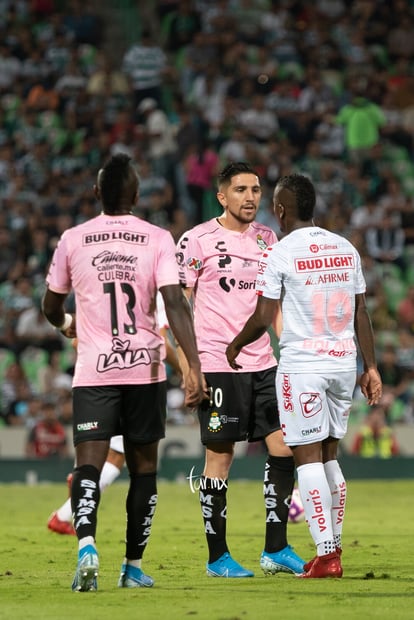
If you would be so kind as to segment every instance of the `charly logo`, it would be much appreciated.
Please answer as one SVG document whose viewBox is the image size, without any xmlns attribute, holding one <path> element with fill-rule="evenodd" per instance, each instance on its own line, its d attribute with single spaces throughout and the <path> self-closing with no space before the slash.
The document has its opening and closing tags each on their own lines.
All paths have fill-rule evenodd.
<svg viewBox="0 0 414 620">
<path fill-rule="evenodd" d="M 92 421 L 94 422 L 89 422 L 81 423 L 77 424 L 77 430 L 80 431 L 87 431 L 96 430 L 100 427 L 98 421 Z"/>
<path fill-rule="evenodd" d="M 219 284 L 222 289 L 226 292 L 230 292 L 232 287 L 233 289 L 235 286 L 236 282 L 234 278 L 227 279 L 226 277 L 223 277 L 219 279 Z"/>
<path fill-rule="evenodd" d="M 208 426 L 208 430 L 215 433 L 215 432 L 219 432 L 222 428 L 222 424 L 218 413 L 216 412 L 212 412 Z"/>
<path fill-rule="evenodd" d="M 216 245 L 215 244 L 215 249 L 221 253 L 223 253 L 223 254 L 227 252 L 226 245 L 225 241 L 218 241 Z"/>
<path fill-rule="evenodd" d="M 200 490 L 206 490 L 206 479 L 201 475 L 194 474 L 195 467 L 194 465 L 191 469 L 189 474 L 186 479 L 189 481 L 189 486 L 192 493 L 196 493 Z M 219 490 L 223 489 L 227 489 L 227 481 L 223 479 L 217 478 L 209 478 L 210 488 Z"/>
</svg>

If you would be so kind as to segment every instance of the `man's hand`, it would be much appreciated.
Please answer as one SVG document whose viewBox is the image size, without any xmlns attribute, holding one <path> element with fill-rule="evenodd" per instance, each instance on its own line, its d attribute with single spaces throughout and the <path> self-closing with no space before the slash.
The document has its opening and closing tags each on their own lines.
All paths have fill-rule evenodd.
<svg viewBox="0 0 414 620">
<path fill-rule="evenodd" d="M 226 349 L 226 355 L 228 362 L 232 369 L 237 370 L 242 369 L 242 366 L 235 361 L 240 351 L 240 349 L 234 345 L 234 339 L 228 346 Z"/>
<path fill-rule="evenodd" d="M 203 374 L 199 370 L 190 367 L 184 378 L 185 401 L 185 405 L 190 408 L 196 408 L 203 400 L 210 399 L 210 394 Z"/>
<path fill-rule="evenodd" d="M 362 393 L 367 399 L 368 405 L 374 405 L 378 404 L 382 397 L 382 381 L 378 371 L 376 368 L 370 368 L 362 374 L 359 380 L 359 384 L 361 388 Z"/>
<path fill-rule="evenodd" d="M 246 322 L 243 328 L 227 347 L 226 352 L 226 356 L 230 367 L 234 370 L 242 369 L 242 366 L 235 361 L 241 350 L 246 346 L 254 342 L 264 334 L 270 325 L 276 321 L 276 315 L 278 311 L 279 301 L 266 298 L 261 295 L 257 297 L 257 302 L 255 310 Z"/>
</svg>

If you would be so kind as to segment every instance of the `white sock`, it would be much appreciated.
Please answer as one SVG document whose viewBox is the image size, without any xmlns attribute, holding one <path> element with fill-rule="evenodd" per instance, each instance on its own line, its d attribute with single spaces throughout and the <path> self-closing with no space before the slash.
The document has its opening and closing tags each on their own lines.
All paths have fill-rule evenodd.
<svg viewBox="0 0 414 620">
<path fill-rule="evenodd" d="M 347 487 L 346 482 L 339 464 L 337 460 L 332 460 L 324 464 L 325 472 L 328 484 L 330 488 L 332 497 L 332 504 L 331 515 L 334 539 L 337 547 L 342 548 L 342 534 L 347 492 Z"/>
<path fill-rule="evenodd" d="M 73 522 L 72 521 L 72 517 L 71 500 L 69 497 L 68 499 L 56 512 L 58 517 L 60 521 L 65 521 L 69 523 Z"/>
<path fill-rule="evenodd" d="M 316 462 L 303 465 L 297 467 L 298 485 L 300 494 L 304 507 L 306 520 L 310 529 L 310 533 L 314 541 L 316 546 L 328 544 L 329 548 L 333 545 L 334 550 L 331 514 L 332 499 L 330 489 L 326 477 L 323 463 Z"/>
<path fill-rule="evenodd" d="M 121 472 L 121 470 L 117 467 L 111 463 L 105 462 L 101 472 L 100 479 L 100 490 L 103 491 L 114 482 Z"/>
<path fill-rule="evenodd" d="M 133 560 L 129 560 L 126 558 L 124 558 L 124 563 L 137 568 L 141 568 L 142 559 Z"/>
<path fill-rule="evenodd" d="M 95 549 L 95 541 L 93 537 L 91 536 L 87 536 L 79 540 L 79 551 L 81 551 L 84 547 L 88 545 L 92 545 Z"/>
</svg>

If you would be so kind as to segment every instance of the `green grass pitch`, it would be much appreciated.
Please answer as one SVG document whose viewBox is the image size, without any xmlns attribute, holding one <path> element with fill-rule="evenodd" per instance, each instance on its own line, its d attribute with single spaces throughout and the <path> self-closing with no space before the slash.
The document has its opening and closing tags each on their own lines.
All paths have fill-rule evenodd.
<svg viewBox="0 0 414 620">
<path fill-rule="evenodd" d="M 49 514 L 65 500 L 66 484 L 46 484 L 33 487 L 0 484 L 0 620 L 36 619 L 73 620 L 84 618 L 100 620 L 158 619 L 185 620 L 331 620 L 356 619 L 401 620 L 414 618 L 414 580 L 413 571 L 414 549 L 414 481 L 349 481 L 347 507 L 343 543 L 343 579 L 302 580 L 290 575 L 264 576 L 258 564 L 264 537 L 264 512 L 261 482 L 230 481 L 228 500 L 228 542 L 233 556 L 245 566 L 255 571 L 255 578 L 235 580 L 210 578 L 205 575 L 206 548 L 198 498 L 185 483 L 159 482 L 159 499 L 150 541 L 144 556 L 143 569 L 156 580 L 153 589 L 117 589 L 117 581 L 124 550 L 126 482 L 121 481 L 106 490 L 101 499 L 97 541 L 101 564 L 98 592 L 72 593 L 70 587 L 76 562 L 77 546 L 75 537 L 61 536 L 48 531 L 45 525 Z M 307 560 L 314 555 L 314 548 L 305 522 L 289 526 L 289 543 Z"/>
</svg>

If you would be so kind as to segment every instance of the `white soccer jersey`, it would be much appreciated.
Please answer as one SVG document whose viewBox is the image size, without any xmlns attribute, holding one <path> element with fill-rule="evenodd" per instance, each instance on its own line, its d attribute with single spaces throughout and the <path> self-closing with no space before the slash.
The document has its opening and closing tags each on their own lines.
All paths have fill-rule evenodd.
<svg viewBox="0 0 414 620">
<path fill-rule="evenodd" d="M 257 299 L 255 290 L 258 262 L 264 249 L 277 241 L 275 233 L 266 226 L 253 221 L 245 232 L 231 231 L 221 226 L 215 218 L 195 227 L 181 237 L 177 249 L 177 259 L 180 270 L 180 280 L 183 285 L 194 289 L 194 320 L 200 359 L 203 372 L 234 372 L 228 364 L 225 352 L 227 346 L 242 328 L 247 319 L 256 307 Z M 244 372 L 264 370 L 276 365 L 268 333 L 246 347 L 241 352 L 238 359 Z"/>
<path fill-rule="evenodd" d="M 268 298 L 281 300 L 283 321 L 283 328 L 280 340 L 279 370 L 289 372 L 304 372 L 347 371 L 355 369 L 357 353 L 354 332 L 355 294 L 365 293 L 365 283 L 359 254 L 352 244 L 343 237 L 318 227 L 305 227 L 292 232 L 275 245 L 265 251 L 260 263 L 256 287 L 259 294 Z"/>
</svg>

